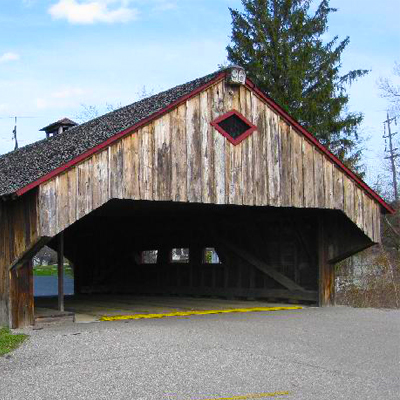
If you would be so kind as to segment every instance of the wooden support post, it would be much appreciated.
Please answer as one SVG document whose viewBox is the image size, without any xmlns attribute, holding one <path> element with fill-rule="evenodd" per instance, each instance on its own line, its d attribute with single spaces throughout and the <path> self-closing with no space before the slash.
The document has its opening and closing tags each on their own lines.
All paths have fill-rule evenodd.
<svg viewBox="0 0 400 400">
<path fill-rule="evenodd" d="M 64 311 L 64 235 L 62 231 L 59 235 L 58 242 L 58 310 L 62 312 Z"/>
<path fill-rule="evenodd" d="M 34 304 L 33 281 L 33 265 L 30 259 L 18 268 L 13 268 L 10 272 L 10 307 L 11 311 L 10 315 L 9 324 L 11 328 L 20 328 L 31 325 L 34 325 Z"/>
<path fill-rule="evenodd" d="M 324 218 L 322 216 L 319 218 L 318 237 L 318 253 L 319 287 L 319 306 L 323 307 L 326 306 L 333 306 L 335 303 L 335 275 L 334 264 L 328 262 L 327 246 L 327 236 L 325 230 L 326 229 L 325 224 Z"/>
</svg>

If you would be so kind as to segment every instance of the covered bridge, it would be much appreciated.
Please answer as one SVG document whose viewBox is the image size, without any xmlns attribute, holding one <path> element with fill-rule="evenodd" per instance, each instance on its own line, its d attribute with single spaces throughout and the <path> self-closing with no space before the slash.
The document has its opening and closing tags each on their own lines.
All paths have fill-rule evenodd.
<svg viewBox="0 0 400 400">
<path fill-rule="evenodd" d="M 0 323 L 16 327 L 34 323 L 34 307 L 32 283 L 32 256 L 46 244 L 65 255 L 75 266 L 75 293 L 153 293 L 279 299 L 328 305 L 334 304 L 334 264 L 380 241 L 380 214 L 393 211 L 389 205 L 275 103 L 258 89 L 239 67 L 230 67 L 148 98 L 78 126 L 69 125 L 66 130 L 0 157 Z M 186 249 L 185 260 L 171 256 L 171 249 Z M 214 249 L 218 257 L 208 257 L 210 249 Z"/>
</svg>

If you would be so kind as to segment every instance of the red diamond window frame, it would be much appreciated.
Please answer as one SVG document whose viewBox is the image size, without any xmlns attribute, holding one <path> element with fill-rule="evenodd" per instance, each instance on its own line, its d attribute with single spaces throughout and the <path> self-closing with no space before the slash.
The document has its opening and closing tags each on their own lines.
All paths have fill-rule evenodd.
<svg viewBox="0 0 400 400">
<path fill-rule="evenodd" d="M 236 146 L 240 143 L 255 131 L 258 128 L 253 124 L 244 116 L 236 110 L 232 110 L 227 112 L 211 122 L 211 125 L 220 133 L 231 143 Z M 220 126 L 218 124 L 222 121 L 228 118 L 233 115 L 235 115 L 240 119 L 249 126 L 249 129 L 244 132 L 239 136 L 235 139 L 227 132 Z"/>
</svg>

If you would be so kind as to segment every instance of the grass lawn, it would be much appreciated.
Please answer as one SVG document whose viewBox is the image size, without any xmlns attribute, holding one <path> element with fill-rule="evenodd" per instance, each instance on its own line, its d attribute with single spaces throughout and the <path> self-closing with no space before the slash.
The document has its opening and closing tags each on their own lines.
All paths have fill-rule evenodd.
<svg viewBox="0 0 400 400">
<path fill-rule="evenodd" d="M 12 334 L 8 328 L 4 328 L 0 327 L 0 357 L 14 350 L 20 346 L 27 338 L 29 336 L 22 334 Z"/>
<path fill-rule="evenodd" d="M 35 266 L 33 270 L 33 275 L 36 276 L 57 276 L 57 265 L 42 265 L 40 266 Z M 64 268 L 66 277 L 67 276 L 73 277 L 73 273 L 72 269 L 69 265 L 65 265 Z"/>
</svg>

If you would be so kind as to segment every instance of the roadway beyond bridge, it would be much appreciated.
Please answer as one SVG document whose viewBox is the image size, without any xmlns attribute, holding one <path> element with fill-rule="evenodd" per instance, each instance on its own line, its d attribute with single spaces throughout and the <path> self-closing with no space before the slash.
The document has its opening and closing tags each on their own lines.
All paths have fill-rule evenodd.
<svg viewBox="0 0 400 400">
<path fill-rule="evenodd" d="M 400 399 L 400 311 L 390 311 L 333 307 L 329 308 L 306 308 L 302 310 L 193 316 L 188 317 L 79 324 L 68 324 L 48 326 L 40 330 L 24 329 L 31 337 L 25 344 L 8 358 L 0 358 L 0 398 L 6 400 L 29 399 L 110 399 L 177 400 L 276 398 L 292 400 L 328 400 L 332 399 L 391 400 Z"/>
</svg>

